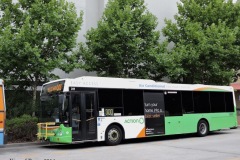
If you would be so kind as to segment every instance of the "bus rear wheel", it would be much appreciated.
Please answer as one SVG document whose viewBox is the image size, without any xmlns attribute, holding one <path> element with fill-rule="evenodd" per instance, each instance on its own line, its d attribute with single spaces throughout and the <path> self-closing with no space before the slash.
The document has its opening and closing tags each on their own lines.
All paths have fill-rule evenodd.
<svg viewBox="0 0 240 160">
<path fill-rule="evenodd" d="M 117 125 L 112 125 L 108 127 L 106 131 L 105 138 L 106 144 L 109 145 L 116 145 L 120 143 L 121 143 L 122 139 L 123 136 L 122 131 Z"/>
<path fill-rule="evenodd" d="M 200 120 L 198 124 L 197 131 L 198 136 L 202 137 L 206 136 L 209 132 L 209 126 L 207 122 L 208 121 L 203 120 Z"/>
</svg>

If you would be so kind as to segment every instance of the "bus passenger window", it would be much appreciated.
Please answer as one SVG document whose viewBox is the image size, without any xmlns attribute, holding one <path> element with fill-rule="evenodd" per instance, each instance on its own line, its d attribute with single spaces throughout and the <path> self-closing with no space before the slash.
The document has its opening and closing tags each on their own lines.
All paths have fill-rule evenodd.
<svg viewBox="0 0 240 160">
<path fill-rule="evenodd" d="M 174 91 L 165 91 L 164 94 L 165 110 L 166 113 L 164 114 L 167 116 L 181 116 L 182 114 L 181 100 L 181 96 L 180 92 Z"/>
<path fill-rule="evenodd" d="M 211 112 L 225 112 L 225 103 L 224 96 L 224 92 L 210 92 L 211 109 Z"/>
<path fill-rule="evenodd" d="M 99 109 L 100 111 L 103 108 L 108 111 L 109 111 L 113 110 L 113 114 L 105 114 L 106 116 L 123 115 L 123 111 L 122 96 L 122 90 L 120 89 L 99 89 L 98 91 Z"/>
<path fill-rule="evenodd" d="M 194 107 L 195 113 L 210 113 L 210 101 L 209 92 L 198 91 L 194 91 L 193 93 L 194 103 Z"/>
<path fill-rule="evenodd" d="M 123 90 L 123 95 L 124 111 L 124 115 L 144 115 L 143 100 L 143 91 L 141 90 Z"/>
<path fill-rule="evenodd" d="M 225 93 L 225 100 L 226 108 L 226 112 L 234 112 L 234 105 L 233 100 L 233 96 L 232 92 L 228 92 L 230 93 Z"/>
<path fill-rule="evenodd" d="M 193 100 L 193 98 L 192 91 L 184 91 L 180 92 L 182 93 L 182 103 L 183 113 L 187 114 L 192 113 L 194 113 Z"/>
</svg>

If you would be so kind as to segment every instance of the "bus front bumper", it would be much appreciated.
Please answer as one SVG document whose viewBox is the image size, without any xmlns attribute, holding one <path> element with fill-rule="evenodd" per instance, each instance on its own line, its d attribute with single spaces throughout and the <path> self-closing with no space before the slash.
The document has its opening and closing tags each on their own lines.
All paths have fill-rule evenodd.
<svg viewBox="0 0 240 160">
<path fill-rule="evenodd" d="M 72 128 L 70 127 L 66 127 L 62 124 L 61 124 L 58 129 L 54 130 L 54 134 L 55 134 L 54 136 L 50 137 L 50 142 L 57 143 L 68 143 L 66 144 L 72 143 Z"/>
<path fill-rule="evenodd" d="M 58 136 L 60 137 L 56 136 L 52 136 L 54 137 L 50 137 L 50 142 L 55 143 L 56 143 L 71 144 L 72 142 L 72 136 L 66 136 L 62 137 Z"/>
</svg>

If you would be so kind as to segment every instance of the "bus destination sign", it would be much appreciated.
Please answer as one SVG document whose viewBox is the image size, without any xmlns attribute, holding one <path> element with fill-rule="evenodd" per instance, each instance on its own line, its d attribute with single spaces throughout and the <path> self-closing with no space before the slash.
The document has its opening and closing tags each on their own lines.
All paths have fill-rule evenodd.
<svg viewBox="0 0 240 160">
<path fill-rule="evenodd" d="M 42 92 L 44 93 L 42 94 L 47 94 L 59 92 L 63 91 L 64 83 L 64 81 L 58 81 L 60 82 L 56 82 L 48 85 L 48 84 L 44 86 Z"/>
<path fill-rule="evenodd" d="M 47 87 L 47 91 L 48 93 L 55 92 L 62 91 L 63 87 L 63 84 L 57 84 L 56 86 L 52 86 L 48 88 Z"/>
</svg>

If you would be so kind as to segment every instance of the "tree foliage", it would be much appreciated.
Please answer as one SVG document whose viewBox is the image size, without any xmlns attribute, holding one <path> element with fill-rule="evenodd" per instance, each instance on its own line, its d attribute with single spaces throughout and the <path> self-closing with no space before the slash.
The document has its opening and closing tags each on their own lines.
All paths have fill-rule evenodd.
<svg viewBox="0 0 240 160">
<path fill-rule="evenodd" d="M 4 78 L 8 84 L 16 84 L 20 87 L 31 87 L 33 91 L 33 97 L 36 101 L 36 87 L 50 78 L 56 77 L 52 72 L 55 68 L 59 68 L 67 72 L 72 70 L 75 67 L 69 63 L 73 58 L 69 54 L 76 45 L 76 40 L 78 32 L 82 23 L 82 13 L 79 17 L 76 12 L 76 9 L 73 3 L 66 2 L 65 0 L 19 0 L 15 3 L 10 0 L 0 0 L 0 7 L 1 12 L 0 25 L 0 77 Z"/>
<path fill-rule="evenodd" d="M 86 46 L 81 45 L 80 50 L 81 57 L 84 62 L 84 66 L 87 71 L 96 71 L 101 76 L 129 77 L 140 78 L 147 78 L 151 77 L 155 78 L 161 78 L 164 74 L 160 70 L 160 66 L 157 58 L 160 53 L 164 52 L 164 45 L 160 45 L 159 42 L 160 32 L 156 30 L 157 24 L 157 18 L 147 10 L 143 0 L 109 0 L 102 17 L 98 23 L 97 27 L 88 31 L 86 35 Z"/>
<path fill-rule="evenodd" d="M 174 46 L 166 59 L 168 75 L 173 82 L 193 83 L 214 84 L 229 84 L 234 76 L 234 72 L 240 69 L 239 65 L 240 55 L 239 49 L 240 39 L 239 33 L 240 19 L 240 10 L 239 5 L 235 4 L 231 1 L 219 0 L 181 0 L 181 3 L 178 3 L 178 14 L 175 15 L 175 21 L 165 20 L 166 26 L 163 30 L 163 32 L 169 42 L 173 42 Z"/>
</svg>

